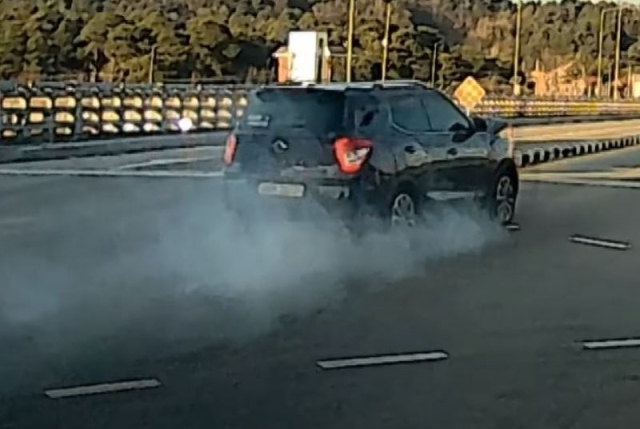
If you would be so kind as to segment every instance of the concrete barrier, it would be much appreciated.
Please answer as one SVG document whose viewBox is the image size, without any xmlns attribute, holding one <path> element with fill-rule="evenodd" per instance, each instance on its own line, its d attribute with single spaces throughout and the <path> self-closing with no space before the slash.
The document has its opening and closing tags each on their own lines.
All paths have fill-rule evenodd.
<svg viewBox="0 0 640 429">
<path fill-rule="evenodd" d="M 184 148 L 203 146 L 219 146 L 224 144 L 228 132 L 213 131 L 200 133 L 163 135 L 116 138 L 108 140 L 101 140 L 33 145 L 20 145 L 5 147 L 0 147 L 0 163 L 37 161 L 42 160 L 62 159 L 74 157 L 106 156 L 149 151 Z"/>
</svg>

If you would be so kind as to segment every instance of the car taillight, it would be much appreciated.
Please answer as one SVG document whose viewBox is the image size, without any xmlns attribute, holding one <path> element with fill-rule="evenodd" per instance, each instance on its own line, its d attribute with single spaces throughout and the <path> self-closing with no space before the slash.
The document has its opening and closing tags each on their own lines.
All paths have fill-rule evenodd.
<svg viewBox="0 0 640 429">
<path fill-rule="evenodd" d="M 367 160 L 372 149 L 373 144 L 370 140 L 359 138 L 352 138 L 344 137 L 342 138 L 338 138 L 334 143 L 334 153 L 339 167 L 342 172 L 349 174 L 353 174 L 359 172 Z"/>
<path fill-rule="evenodd" d="M 237 143 L 237 139 L 234 134 L 230 134 L 227 139 L 224 154 L 223 160 L 225 165 L 229 166 L 233 163 L 236 150 Z"/>
</svg>

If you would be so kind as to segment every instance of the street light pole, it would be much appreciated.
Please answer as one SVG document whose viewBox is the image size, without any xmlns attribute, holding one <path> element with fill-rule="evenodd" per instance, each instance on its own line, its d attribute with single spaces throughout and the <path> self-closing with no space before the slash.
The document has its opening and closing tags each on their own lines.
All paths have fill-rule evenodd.
<svg viewBox="0 0 640 429">
<path fill-rule="evenodd" d="M 623 9 L 621 4 L 618 11 L 617 30 L 616 40 L 615 59 L 614 84 L 613 95 L 614 101 L 618 99 L 618 85 L 620 66 L 620 53 L 621 33 L 622 13 Z"/>
<path fill-rule="evenodd" d="M 633 66 L 630 60 L 627 63 L 628 70 L 627 71 L 627 89 L 626 96 L 627 98 L 631 98 L 632 94 L 632 82 Z"/>
<path fill-rule="evenodd" d="M 603 67 L 603 50 L 604 28 L 605 19 L 607 13 L 611 12 L 622 11 L 623 6 L 603 9 L 600 14 L 599 38 L 598 51 L 598 63 L 597 90 L 597 94 L 600 98 L 602 95 L 602 89 Z M 619 40 L 620 30 L 617 33 L 617 41 Z M 606 95 L 609 96 L 609 90 Z M 611 78 L 609 75 L 609 81 Z"/>
<path fill-rule="evenodd" d="M 389 35 L 391 12 L 391 0 L 384 0 L 386 7 L 386 15 L 384 35 L 383 44 L 382 72 L 382 82 L 384 82 L 386 78 L 387 66 L 388 55 L 389 43 Z"/>
<path fill-rule="evenodd" d="M 346 76 L 346 81 L 351 83 L 352 73 L 352 68 L 353 46 L 353 39 L 355 11 L 355 0 L 349 0 L 348 15 L 348 24 L 347 47 L 347 53 Z"/>
<path fill-rule="evenodd" d="M 153 45 L 150 56 L 149 62 L 148 83 L 153 85 L 154 81 L 155 62 L 156 58 L 156 51 L 157 45 Z"/>
<path fill-rule="evenodd" d="M 513 95 L 520 95 L 519 78 L 518 80 L 519 72 L 520 48 L 521 18 L 522 20 L 522 0 L 519 0 L 517 5 L 516 26 L 515 46 L 514 51 L 514 58 L 513 81 Z"/>
<path fill-rule="evenodd" d="M 439 41 L 434 43 L 432 53 L 431 77 L 431 84 L 432 88 L 435 88 L 435 80 L 437 61 L 438 50 L 438 46 L 440 42 Z"/>
<path fill-rule="evenodd" d="M 609 10 L 605 9 L 601 11 L 600 17 L 599 36 L 598 52 L 597 71 L 597 96 L 600 97 L 602 96 L 602 61 L 603 42 L 604 24 L 604 20 L 606 13 Z"/>
</svg>

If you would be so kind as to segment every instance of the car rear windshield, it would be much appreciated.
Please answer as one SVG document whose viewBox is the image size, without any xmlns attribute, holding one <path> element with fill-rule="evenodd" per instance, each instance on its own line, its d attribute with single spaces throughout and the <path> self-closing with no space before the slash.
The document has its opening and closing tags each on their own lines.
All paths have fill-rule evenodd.
<svg viewBox="0 0 640 429">
<path fill-rule="evenodd" d="M 342 127 L 344 119 L 344 93 L 337 91 L 289 88 L 270 88 L 253 91 L 249 94 L 247 108 L 238 125 L 240 129 L 259 131 L 260 129 L 269 130 L 285 128 L 304 128 L 319 133 L 338 132 Z"/>
</svg>

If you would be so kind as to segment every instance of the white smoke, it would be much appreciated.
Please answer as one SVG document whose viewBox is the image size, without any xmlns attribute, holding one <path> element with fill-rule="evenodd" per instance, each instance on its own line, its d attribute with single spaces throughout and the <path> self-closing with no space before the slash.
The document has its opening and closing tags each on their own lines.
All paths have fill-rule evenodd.
<svg viewBox="0 0 640 429">
<path fill-rule="evenodd" d="M 45 360 L 51 355 L 107 354 L 122 353 L 138 358 L 160 348 L 165 353 L 179 353 L 227 341 L 246 341 L 276 328 L 283 317 L 305 317 L 326 306 L 339 305 L 349 293 L 364 293 L 389 281 L 421 273 L 427 261 L 482 249 L 491 242 L 504 238 L 505 232 L 474 208 L 441 210 L 426 217 L 425 226 L 412 232 L 411 246 L 405 236 L 372 232 L 356 242 L 338 227 L 328 228 L 307 224 L 281 222 L 282 217 L 259 211 L 253 214 L 251 233 L 245 232 L 235 216 L 223 209 L 218 198 L 216 183 L 208 182 L 190 186 L 187 181 L 172 185 L 147 184 L 134 192 L 123 181 L 118 190 L 123 194 L 121 204 L 133 212 L 125 216 L 126 208 L 112 212 L 95 200 L 78 199 L 78 205 L 63 212 L 69 218 L 67 227 L 77 224 L 76 236 L 48 243 L 48 250 L 37 249 L 30 254 L 5 248 L 0 268 L 2 279 L 2 299 L 0 303 L 0 346 L 7 350 L 41 356 Z M 352 292 L 344 286 L 355 282 L 363 285 Z M 93 202 L 97 205 L 80 213 L 77 208 Z M 137 201 L 149 201 L 149 192 L 158 192 L 147 205 Z"/>
</svg>

